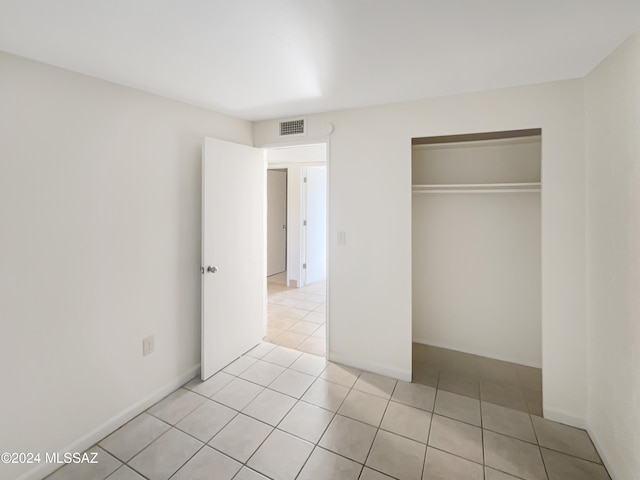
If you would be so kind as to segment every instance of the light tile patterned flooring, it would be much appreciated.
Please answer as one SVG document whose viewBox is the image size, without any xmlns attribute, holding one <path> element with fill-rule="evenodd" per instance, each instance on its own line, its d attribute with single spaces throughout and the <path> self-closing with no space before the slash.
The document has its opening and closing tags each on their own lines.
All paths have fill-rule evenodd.
<svg viewBox="0 0 640 480">
<path fill-rule="evenodd" d="M 284 284 L 283 274 L 268 277 L 268 315 L 265 340 L 278 345 L 321 356 L 325 356 L 326 344 L 326 282 L 318 282 L 299 288 L 288 287 Z"/>
<path fill-rule="evenodd" d="M 67 465 L 50 476 L 48 480 L 204 480 L 357 480 L 606 480 L 610 479 L 585 431 L 551 422 L 527 411 L 539 408 L 531 391 L 541 392 L 540 370 L 414 344 L 415 378 L 423 383 L 408 383 L 328 362 L 324 358 L 264 342 L 206 381 L 194 379 L 88 450 L 99 453 L 99 465 Z"/>
</svg>

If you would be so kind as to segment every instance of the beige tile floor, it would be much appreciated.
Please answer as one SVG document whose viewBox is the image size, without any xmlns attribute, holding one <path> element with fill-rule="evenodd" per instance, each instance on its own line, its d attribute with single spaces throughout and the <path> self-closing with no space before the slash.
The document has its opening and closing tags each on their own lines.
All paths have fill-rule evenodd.
<svg viewBox="0 0 640 480">
<path fill-rule="evenodd" d="M 299 288 L 290 288 L 285 285 L 283 273 L 268 278 L 268 314 L 265 341 L 304 352 L 321 356 L 325 356 L 326 344 L 326 282 L 318 282 Z"/>
<path fill-rule="evenodd" d="M 194 379 L 89 449 L 99 454 L 99 465 L 67 465 L 50 476 L 48 480 L 201 480 L 357 480 L 610 480 L 586 431 L 548 421 L 524 408 L 524 402 L 513 403 L 516 382 L 522 389 L 540 389 L 540 370 L 418 345 L 414 346 L 415 375 L 423 383 L 408 383 L 332 363 L 318 356 L 263 342 L 205 382 Z M 486 400 L 485 391 L 496 401 L 520 407 L 512 408 Z"/>
<path fill-rule="evenodd" d="M 542 373 L 540 369 L 449 350 L 428 346 L 415 343 L 413 347 L 413 381 L 464 396 L 536 415 L 542 416 Z"/>
</svg>

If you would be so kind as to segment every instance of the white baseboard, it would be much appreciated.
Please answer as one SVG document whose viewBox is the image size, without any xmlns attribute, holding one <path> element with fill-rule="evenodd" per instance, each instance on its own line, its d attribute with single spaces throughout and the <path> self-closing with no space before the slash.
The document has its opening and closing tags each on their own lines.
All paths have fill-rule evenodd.
<svg viewBox="0 0 640 480">
<path fill-rule="evenodd" d="M 342 364 L 363 370 L 394 378 L 400 380 L 407 382 L 411 382 L 412 378 L 412 373 L 410 369 L 400 369 L 384 365 L 371 362 L 363 361 L 357 358 L 346 355 L 344 355 L 334 352 L 330 352 L 328 357 L 330 361 Z"/>
<path fill-rule="evenodd" d="M 542 367 L 541 363 L 525 361 L 518 359 L 510 358 L 483 351 L 473 351 L 466 349 L 462 349 L 455 345 L 443 344 L 422 339 L 414 338 L 413 342 L 435 347 L 452 350 L 485 357 L 507 362 L 514 363 L 531 367 L 538 368 Z"/>
<path fill-rule="evenodd" d="M 68 445 L 59 452 L 61 455 L 67 452 L 83 452 L 123 425 L 196 376 L 200 370 L 200 363 L 166 384 L 151 394 L 117 414 L 99 426 L 77 440 Z M 56 464 L 40 463 L 34 468 L 26 472 L 15 480 L 40 480 L 54 471 L 58 469 L 62 465 Z"/>
<path fill-rule="evenodd" d="M 600 457 L 612 480 L 616 480 L 620 478 L 625 478 L 620 472 L 613 468 L 616 464 L 610 461 L 610 459 L 603 448 L 602 443 L 599 438 L 591 428 L 587 427 L 587 431 Z M 632 478 L 630 471 L 626 478 Z"/>
<path fill-rule="evenodd" d="M 543 405 L 543 414 L 544 418 L 550 420 L 578 428 L 587 430 L 586 420 L 563 411 L 547 407 Z"/>
</svg>

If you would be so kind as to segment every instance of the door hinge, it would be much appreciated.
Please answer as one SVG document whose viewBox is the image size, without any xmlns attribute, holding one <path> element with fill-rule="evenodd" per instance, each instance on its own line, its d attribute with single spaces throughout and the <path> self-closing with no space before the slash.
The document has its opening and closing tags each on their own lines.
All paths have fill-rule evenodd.
<svg viewBox="0 0 640 480">
<path fill-rule="evenodd" d="M 305 269 L 307 268 L 307 264 L 305 263 L 304 262 L 302 268 Z"/>
<path fill-rule="evenodd" d="M 303 183 L 307 183 L 307 178 L 306 175 L 303 179 Z"/>
<path fill-rule="evenodd" d="M 305 219 L 303 222 L 303 226 L 307 226 L 307 222 Z"/>
</svg>

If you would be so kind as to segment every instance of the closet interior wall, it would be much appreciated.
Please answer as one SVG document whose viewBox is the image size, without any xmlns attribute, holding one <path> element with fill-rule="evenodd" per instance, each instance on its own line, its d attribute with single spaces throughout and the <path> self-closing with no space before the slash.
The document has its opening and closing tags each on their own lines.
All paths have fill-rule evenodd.
<svg viewBox="0 0 640 480">
<path fill-rule="evenodd" d="M 530 366 L 541 367 L 541 215 L 540 188 L 541 136 L 421 145 L 414 145 L 412 157 L 413 223 L 412 255 L 413 269 L 413 341 Z"/>
</svg>

